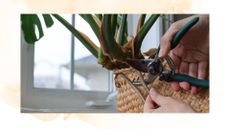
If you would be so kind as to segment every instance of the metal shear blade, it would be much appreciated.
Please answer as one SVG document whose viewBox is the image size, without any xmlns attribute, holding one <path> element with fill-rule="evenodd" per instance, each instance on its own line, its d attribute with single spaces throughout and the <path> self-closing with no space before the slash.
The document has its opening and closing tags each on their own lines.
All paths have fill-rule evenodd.
<svg viewBox="0 0 230 129">
<path fill-rule="evenodd" d="M 148 66 L 152 61 L 153 63 L 153 59 L 136 59 L 132 60 L 128 60 L 127 63 L 134 68 L 142 72 L 146 72 L 146 73 L 148 72 L 149 73 L 147 79 L 148 80 L 144 80 L 146 84 L 148 84 L 152 82 L 157 78 L 158 74 L 154 75 L 150 73 L 149 72 Z"/>
<path fill-rule="evenodd" d="M 134 68 L 142 72 L 148 72 L 147 65 L 148 67 L 148 65 L 151 61 L 151 59 L 129 59 L 131 60 L 127 60 L 127 63 Z"/>
<path fill-rule="evenodd" d="M 148 74 L 148 77 L 146 81 L 145 79 L 145 83 L 148 84 L 154 81 L 156 80 L 154 79 L 156 79 L 158 75 L 156 75 Z"/>
</svg>

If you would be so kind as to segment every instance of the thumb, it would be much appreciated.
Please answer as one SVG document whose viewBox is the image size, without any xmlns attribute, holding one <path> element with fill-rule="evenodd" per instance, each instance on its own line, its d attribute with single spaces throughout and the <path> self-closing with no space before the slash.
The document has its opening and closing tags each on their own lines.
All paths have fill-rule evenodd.
<svg viewBox="0 0 230 129">
<path fill-rule="evenodd" d="M 165 39 L 163 38 L 165 37 L 162 37 L 160 45 L 159 57 L 166 57 L 164 56 L 168 55 L 169 52 L 171 47 L 170 41 L 169 41 Z"/>
<path fill-rule="evenodd" d="M 176 25 L 174 25 L 170 27 L 169 30 L 165 33 L 161 39 L 161 40 L 160 46 L 159 57 L 163 57 L 167 55 L 168 55 L 169 52 L 171 48 L 171 42 L 173 38 L 173 37 L 176 33 L 178 31 L 177 27 L 173 27 Z"/>
<path fill-rule="evenodd" d="M 151 92 L 149 93 L 151 98 L 156 104 L 160 106 L 163 105 L 166 99 L 166 97 L 165 97 L 160 94 L 153 88 L 149 91 Z"/>
<path fill-rule="evenodd" d="M 148 95 L 145 102 L 144 107 L 144 112 L 149 113 L 153 111 L 154 108 L 155 110 L 155 107 L 156 109 L 155 104 L 152 100 L 150 96 L 151 95 Z"/>
</svg>

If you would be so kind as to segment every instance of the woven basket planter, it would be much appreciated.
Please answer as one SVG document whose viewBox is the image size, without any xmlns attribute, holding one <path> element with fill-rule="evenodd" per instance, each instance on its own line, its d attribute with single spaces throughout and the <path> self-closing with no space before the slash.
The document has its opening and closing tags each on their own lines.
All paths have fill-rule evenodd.
<svg viewBox="0 0 230 129">
<path fill-rule="evenodd" d="M 138 71 L 134 69 L 130 68 L 124 68 L 126 69 L 116 70 L 114 71 L 115 75 L 115 84 L 117 88 L 118 92 L 117 101 L 117 108 L 119 112 L 129 112 L 138 113 L 143 112 L 143 108 L 145 100 L 148 94 L 148 90 L 152 87 L 153 87 L 161 94 L 165 96 L 168 96 L 184 102 L 188 104 L 197 112 L 205 112 L 205 113 L 209 112 L 209 89 L 203 89 L 200 91 L 195 95 L 191 95 L 190 92 L 182 90 L 178 91 L 176 91 L 172 90 L 167 82 L 163 82 L 158 80 L 158 79 L 152 83 L 146 86 L 146 85 L 142 83 L 142 85 L 138 86 L 134 86 L 133 83 L 139 80 L 146 79 L 147 75 L 148 74 L 142 74 Z"/>
</svg>

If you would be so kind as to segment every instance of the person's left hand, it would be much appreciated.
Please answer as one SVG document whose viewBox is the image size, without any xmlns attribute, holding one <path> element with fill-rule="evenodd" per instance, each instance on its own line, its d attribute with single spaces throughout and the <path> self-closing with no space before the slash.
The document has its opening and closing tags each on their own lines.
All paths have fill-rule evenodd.
<svg viewBox="0 0 230 129">
<path fill-rule="evenodd" d="M 163 96 L 156 92 L 155 89 L 152 88 L 147 98 L 146 99 L 144 106 L 144 112 L 147 113 L 194 113 L 195 111 L 188 105 L 180 101 L 176 100 L 172 98 Z"/>
</svg>

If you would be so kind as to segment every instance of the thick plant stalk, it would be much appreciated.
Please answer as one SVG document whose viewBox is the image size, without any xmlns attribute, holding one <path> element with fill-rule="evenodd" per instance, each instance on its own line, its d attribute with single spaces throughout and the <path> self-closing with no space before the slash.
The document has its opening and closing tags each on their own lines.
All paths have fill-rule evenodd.
<svg viewBox="0 0 230 129">
<path fill-rule="evenodd" d="M 59 15 L 57 14 L 52 14 L 55 18 L 67 28 L 77 39 L 78 37 L 78 41 L 79 39 L 83 45 L 97 58 L 98 57 L 98 53 L 99 49 L 98 48 L 86 35 L 81 32 L 77 30 L 67 21 Z"/>
<path fill-rule="evenodd" d="M 102 25 L 100 31 L 100 41 L 104 54 L 110 57 L 121 61 L 125 61 L 127 56 L 127 54 L 123 52 L 122 48 L 117 44 L 115 40 L 113 35 L 111 35 L 111 15 L 107 14 L 106 15 L 105 13 L 104 18 L 102 21 Z"/>
<path fill-rule="evenodd" d="M 95 14 L 97 18 L 101 21 L 102 20 L 103 16 L 102 14 Z"/>
<path fill-rule="evenodd" d="M 154 15 L 155 14 L 151 15 L 149 19 L 144 24 L 141 28 L 141 30 L 137 33 L 135 37 L 134 42 L 132 49 L 133 49 L 132 52 L 133 58 L 140 58 L 140 49 L 145 36 L 146 36 L 147 33 L 158 18 L 161 15 L 156 14 Z"/>
<path fill-rule="evenodd" d="M 124 45 L 125 33 L 126 26 L 127 20 L 127 14 L 126 14 L 122 15 L 122 17 L 121 24 L 118 31 L 118 45 L 119 43 L 122 47 Z"/>
<path fill-rule="evenodd" d="M 79 14 L 90 26 L 97 37 L 99 40 L 99 26 L 97 22 L 95 20 L 91 14 Z"/>
<path fill-rule="evenodd" d="M 137 30 L 136 33 L 138 33 L 142 27 L 144 23 L 146 16 L 146 14 L 141 14 L 139 18 L 137 26 Z"/>
<path fill-rule="evenodd" d="M 115 36 L 117 23 L 117 14 L 115 14 L 111 16 L 111 22 L 112 20 L 111 25 L 111 34 Z"/>
<path fill-rule="evenodd" d="M 101 47 L 99 49 L 98 59 L 98 63 L 102 64 L 103 62 L 103 51 Z"/>
<path fill-rule="evenodd" d="M 80 14 L 81 17 L 89 24 L 93 31 L 96 36 L 97 36 L 98 40 L 100 40 L 99 37 L 99 29 L 101 25 L 101 21 L 100 20 L 102 17 L 102 15 L 94 16 L 90 14 Z M 102 59 L 106 57 L 105 56 L 103 53 L 102 47 L 100 47 L 98 54 L 98 62 L 99 64 L 103 64 L 105 60 Z"/>
</svg>

